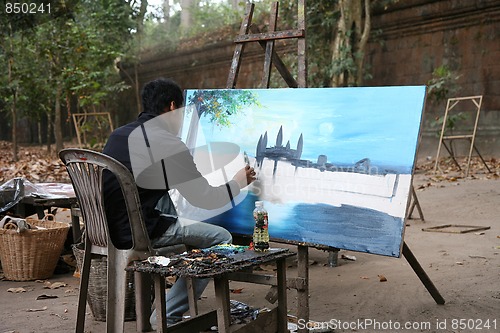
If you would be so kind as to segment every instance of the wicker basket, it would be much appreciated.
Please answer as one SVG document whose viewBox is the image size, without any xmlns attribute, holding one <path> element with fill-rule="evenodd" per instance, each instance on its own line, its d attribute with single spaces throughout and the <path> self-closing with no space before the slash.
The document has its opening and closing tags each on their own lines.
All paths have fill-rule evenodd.
<svg viewBox="0 0 500 333">
<path fill-rule="evenodd" d="M 26 221 L 32 226 L 42 227 L 47 229 L 30 229 L 20 233 L 15 230 L 0 229 L 0 260 L 2 263 L 2 268 L 6 279 L 17 281 L 25 281 L 50 278 L 53 274 L 57 264 L 65 243 L 69 228 L 69 224 L 65 223 L 50 221 L 43 221 L 27 218 Z"/>
<path fill-rule="evenodd" d="M 92 255 L 89 277 L 89 282 L 87 298 L 87 302 L 96 321 L 106 321 L 107 286 L 107 256 Z M 126 272 L 127 287 L 125 297 L 125 321 L 132 321 L 136 319 L 135 306 L 135 298 L 134 289 L 133 272 Z M 80 272 L 83 264 L 84 248 L 84 243 L 73 244 L 73 252 L 75 256 Z"/>
</svg>

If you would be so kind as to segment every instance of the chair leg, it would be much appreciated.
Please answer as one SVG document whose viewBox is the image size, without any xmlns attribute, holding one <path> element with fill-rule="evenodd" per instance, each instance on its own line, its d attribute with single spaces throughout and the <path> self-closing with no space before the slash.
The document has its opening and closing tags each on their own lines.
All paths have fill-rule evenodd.
<svg viewBox="0 0 500 333">
<path fill-rule="evenodd" d="M 84 257 L 82 267 L 80 274 L 80 287 L 78 299 L 77 317 L 76 324 L 76 333 L 84 333 L 85 319 L 87 301 L 89 280 L 91 260 L 90 244 L 89 246 L 85 246 Z"/>
<path fill-rule="evenodd" d="M 106 332 L 109 333 L 115 333 L 124 332 L 125 310 L 125 298 L 127 283 L 126 278 L 125 265 L 123 265 L 119 253 L 118 255 L 110 253 L 110 248 L 108 248 L 108 266 L 107 289 L 108 295 L 107 295 Z M 109 264 L 114 262 L 115 264 Z"/>
</svg>

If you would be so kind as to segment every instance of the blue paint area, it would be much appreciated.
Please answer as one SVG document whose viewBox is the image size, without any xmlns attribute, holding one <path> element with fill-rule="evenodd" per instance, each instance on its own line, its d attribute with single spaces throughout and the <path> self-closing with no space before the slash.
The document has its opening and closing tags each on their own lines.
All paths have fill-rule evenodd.
<svg viewBox="0 0 500 333">
<path fill-rule="evenodd" d="M 338 207 L 325 204 L 307 204 L 301 203 L 273 204 L 266 202 L 265 207 L 269 213 L 269 226 L 270 236 L 274 238 L 331 246 L 349 250 L 399 257 L 400 255 L 401 237 L 404 220 L 400 218 L 393 217 L 385 213 L 370 209 L 346 205 Z M 207 220 L 207 222 L 221 226 L 236 234 L 252 235 L 254 222 L 252 214 L 257 196 L 250 194 L 240 204 L 228 211 Z"/>
</svg>

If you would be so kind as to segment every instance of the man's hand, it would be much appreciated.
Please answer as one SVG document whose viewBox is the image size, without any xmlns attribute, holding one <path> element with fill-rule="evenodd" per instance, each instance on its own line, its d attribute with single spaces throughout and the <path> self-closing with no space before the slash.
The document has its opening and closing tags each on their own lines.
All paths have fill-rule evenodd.
<svg viewBox="0 0 500 333">
<path fill-rule="evenodd" d="M 256 173 L 253 167 L 251 167 L 247 165 L 236 173 L 232 180 L 234 180 L 239 184 L 240 188 L 244 188 L 245 187 L 251 183 L 256 180 Z"/>
</svg>

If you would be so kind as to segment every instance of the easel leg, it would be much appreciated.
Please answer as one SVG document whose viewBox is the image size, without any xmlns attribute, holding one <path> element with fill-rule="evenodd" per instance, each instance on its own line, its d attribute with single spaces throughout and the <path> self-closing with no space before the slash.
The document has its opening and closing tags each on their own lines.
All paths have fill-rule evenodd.
<svg viewBox="0 0 500 333">
<path fill-rule="evenodd" d="M 298 305 L 297 315 L 298 319 L 302 319 L 305 323 L 309 323 L 309 290 L 308 285 L 309 281 L 308 277 L 309 273 L 308 258 L 308 246 L 298 246 L 298 273 L 297 273 L 299 280 L 300 278 L 304 279 L 304 288 L 297 291 L 297 307 Z M 309 330 L 305 327 L 298 330 L 298 333 L 307 333 Z"/>
<path fill-rule="evenodd" d="M 450 143 L 450 147 L 448 147 L 446 143 L 443 140 L 443 145 L 448 152 L 453 161 L 459 170 L 461 171 L 461 169 L 460 165 L 456 159 L 454 153 L 452 149 L 451 142 Z"/>
<path fill-rule="evenodd" d="M 410 208 L 408 212 L 407 218 L 410 219 L 412 218 L 413 212 L 415 207 L 417 208 L 419 215 L 420 218 L 424 223 L 425 221 L 421 207 L 417 197 L 416 192 L 412 184 L 411 189 L 411 197 L 410 201 L 413 201 Z"/>
<path fill-rule="evenodd" d="M 474 144 L 473 147 L 479 157 L 485 166 L 489 173 L 491 173 L 492 172 L 488 166 L 486 162 L 483 158 L 479 151 Z"/>
<path fill-rule="evenodd" d="M 445 304 L 445 301 L 426 273 L 413 254 L 405 242 L 403 242 L 403 249 L 402 253 L 406 259 L 421 281 L 427 289 L 436 302 L 436 303 L 441 305 Z"/>
</svg>

